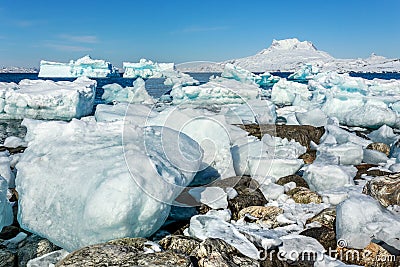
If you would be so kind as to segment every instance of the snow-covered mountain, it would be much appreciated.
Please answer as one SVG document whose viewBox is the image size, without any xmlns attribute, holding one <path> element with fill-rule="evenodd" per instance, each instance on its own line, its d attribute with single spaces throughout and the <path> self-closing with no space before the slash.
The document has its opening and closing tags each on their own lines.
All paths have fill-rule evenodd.
<svg viewBox="0 0 400 267">
<path fill-rule="evenodd" d="M 340 72 L 400 72 L 400 59 L 388 59 L 384 57 L 373 54 L 368 59 L 337 59 L 333 57 L 326 52 L 318 50 L 311 41 L 300 41 L 295 38 L 282 40 L 273 40 L 271 46 L 261 51 L 255 55 L 243 58 L 229 60 L 224 62 L 216 63 L 206 63 L 186 65 L 176 65 L 182 71 L 202 72 L 211 71 L 222 71 L 225 64 L 230 63 L 237 65 L 253 72 L 278 71 L 285 71 L 292 72 L 299 69 L 303 64 L 309 64 L 317 66 L 323 71 L 334 70 Z"/>
</svg>

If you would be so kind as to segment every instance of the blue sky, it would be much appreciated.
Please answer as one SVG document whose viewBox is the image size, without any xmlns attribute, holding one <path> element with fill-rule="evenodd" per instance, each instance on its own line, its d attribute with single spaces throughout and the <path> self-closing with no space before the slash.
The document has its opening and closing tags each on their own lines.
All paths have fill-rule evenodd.
<svg viewBox="0 0 400 267">
<path fill-rule="evenodd" d="M 30 1 L 26 0 L 1 0 L 0 5 L 0 66 L 38 66 L 41 59 L 65 62 L 88 54 L 97 59 L 107 59 L 117 66 L 121 66 L 123 61 L 137 61 L 141 58 L 148 58 L 156 61 L 181 62 L 200 60 L 219 61 L 252 55 L 269 46 L 273 39 L 280 39 L 296 37 L 302 40 L 310 40 L 321 50 L 326 51 L 336 57 L 345 58 L 368 57 L 372 52 L 389 57 L 400 58 L 400 0 L 382 0 L 290 1 L 251 1 L 196 0 L 106 1 L 98 0 L 94 1 L 74 0 L 65 1 L 45 0 Z"/>
</svg>

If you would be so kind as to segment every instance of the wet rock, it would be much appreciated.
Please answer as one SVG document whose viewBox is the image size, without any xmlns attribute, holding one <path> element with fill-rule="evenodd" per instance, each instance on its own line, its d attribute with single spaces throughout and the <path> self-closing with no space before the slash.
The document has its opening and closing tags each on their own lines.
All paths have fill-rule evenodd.
<svg viewBox="0 0 400 267">
<path fill-rule="evenodd" d="M 283 209 L 273 206 L 251 206 L 241 210 L 238 215 L 240 219 L 241 218 L 245 217 L 249 219 L 246 220 L 254 221 L 262 225 L 264 224 L 268 225 L 273 228 L 278 226 L 279 225 L 276 219 L 278 215 L 282 214 L 283 213 Z"/>
<path fill-rule="evenodd" d="M 256 267 L 260 266 L 258 261 L 250 258 L 243 255 L 235 248 L 224 241 L 220 239 L 208 238 L 200 244 L 198 248 L 192 252 L 192 256 L 196 258 L 199 267 Z"/>
<path fill-rule="evenodd" d="M 22 242 L 19 244 L 18 253 L 17 251 L 18 259 L 18 266 L 26 266 L 27 262 L 32 259 L 42 256 L 46 254 L 60 249 L 60 248 L 53 244 L 48 240 L 36 235 L 31 235 Z"/>
<path fill-rule="evenodd" d="M 295 175 L 291 175 L 280 178 L 279 179 L 276 183 L 276 184 L 280 185 L 284 186 L 283 185 L 288 183 L 291 182 L 295 182 L 297 187 L 302 187 L 309 188 L 308 184 L 307 183 L 301 176 L 294 174 Z"/>
<path fill-rule="evenodd" d="M 390 148 L 387 144 L 381 143 L 375 142 L 377 143 L 372 143 L 367 146 L 366 149 L 375 150 L 383 153 L 387 155 L 385 156 L 389 156 L 390 152 Z"/>
<path fill-rule="evenodd" d="M 267 201 L 262 193 L 259 189 L 253 189 L 249 187 L 242 185 L 240 185 L 235 187 L 236 190 L 238 194 L 238 196 L 232 199 L 228 200 L 228 209 L 230 209 L 232 214 L 232 219 L 237 220 L 239 217 L 239 212 L 243 209 L 250 206 L 261 206 L 265 205 L 269 201 Z"/>
<path fill-rule="evenodd" d="M 332 250 L 336 249 L 337 244 L 335 231 L 325 226 L 320 226 L 322 227 L 309 228 L 300 233 L 300 235 L 308 236 L 313 238 L 316 239 L 328 252 L 330 248 Z"/>
<path fill-rule="evenodd" d="M 296 203 L 305 204 L 314 203 L 318 204 L 322 202 L 322 197 L 320 196 L 316 193 L 307 188 L 303 187 L 297 187 L 287 192 L 287 195 L 291 196 Z"/>
<path fill-rule="evenodd" d="M 362 164 L 355 166 L 357 169 L 357 173 L 355 177 L 354 178 L 355 180 L 359 179 L 363 179 L 362 178 L 363 175 L 372 176 L 382 176 L 391 174 L 392 173 L 388 172 L 377 169 L 370 170 L 371 168 L 378 167 L 378 165 L 372 164 Z"/>
<path fill-rule="evenodd" d="M 159 241 L 160 246 L 161 245 L 164 250 L 170 250 L 174 252 L 190 255 L 193 251 L 195 249 L 200 245 L 201 241 L 195 238 L 181 235 L 171 235 L 166 237 Z"/>
<path fill-rule="evenodd" d="M 164 267 L 180 266 L 184 267 L 192 266 L 189 257 L 169 251 L 144 254 L 141 250 L 134 246 L 141 247 L 141 245 L 143 240 L 134 241 L 135 240 L 125 240 L 119 240 L 85 247 L 73 252 L 70 254 L 56 265 L 58 267 L 63 267 L 68 266 L 72 267 L 87 266 L 160 266 Z"/>
<path fill-rule="evenodd" d="M 400 266 L 400 257 L 391 254 L 386 250 L 382 247 L 375 243 L 371 243 L 363 249 L 358 249 L 338 247 L 337 249 L 337 253 L 336 257 L 342 261 L 347 264 L 351 264 L 363 266 L 368 267 L 395 267 Z"/>
<path fill-rule="evenodd" d="M 387 207 L 391 205 L 400 205 L 400 174 L 395 174 L 391 175 L 377 177 L 367 182 L 363 189 L 363 193 L 371 196 L 379 201 L 383 206 Z"/>
<path fill-rule="evenodd" d="M 15 262 L 16 258 L 14 254 L 11 252 L 5 249 L 0 249 L 0 267 L 13 267 L 15 266 Z"/>
<path fill-rule="evenodd" d="M 0 233 L 0 239 L 1 239 L 5 240 L 10 239 L 14 237 L 20 232 L 20 228 L 19 228 L 15 226 L 5 226 Z"/>
<path fill-rule="evenodd" d="M 326 227 L 332 230 L 335 230 L 336 210 L 335 208 L 328 208 L 326 209 L 325 209 L 321 212 L 313 217 L 307 220 L 307 224 L 311 223 L 316 222 L 320 223 L 321 225 Z"/>
<path fill-rule="evenodd" d="M 307 152 L 299 156 L 299 159 L 303 159 L 304 163 L 307 164 L 311 164 L 315 161 L 316 157 L 316 151 L 314 150 Z"/>
</svg>

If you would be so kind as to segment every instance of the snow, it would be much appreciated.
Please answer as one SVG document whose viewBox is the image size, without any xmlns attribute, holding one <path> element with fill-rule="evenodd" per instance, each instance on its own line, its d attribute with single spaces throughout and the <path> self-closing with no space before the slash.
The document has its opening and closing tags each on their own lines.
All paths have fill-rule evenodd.
<svg viewBox="0 0 400 267">
<path fill-rule="evenodd" d="M 104 91 L 102 98 L 106 103 L 125 102 L 131 103 L 148 104 L 153 104 L 156 102 L 147 92 L 145 86 L 145 81 L 141 78 L 137 78 L 133 83 L 133 87 L 126 87 L 124 88 L 117 83 L 104 85 L 103 87 Z"/>
<path fill-rule="evenodd" d="M 173 104 L 178 105 L 183 105 L 183 104 L 199 106 L 219 105 L 234 104 L 241 104 L 248 100 L 254 100 L 259 98 L 261 90 L 256 84 L 245 84 L 236 80 L 219 77 L 213 77 L 208 83 L 197 86 L 189 86 L 183 87 L 179 86 L 175 86 L 172 90 L 170 94 L 173 98 Z"/>
<path fill-rule="evenodd" d="M 0 175 L 0 231 L 4 228 L 2 227 L 12 224 L 13 220 L 13 213 L 11 205 L 7 198 L 8 184 L 6 180 L 2 177 Z"/>
<path fill-rule="evenodd" d="M 389 211 L 379 204 L 379 202 L 369 196 L 361 194 L 352 194 L 351 196 L 336 207 L 336 228 L 337 240 L 345 240 L 348 247 L 352 248 L 361 249 L 365 248 L 370 243 L 373 238 L 382 241 L 395 248 L 400 250 L 400 241 L 398 238 L 400 235 L 400 217 Z"/>
<path fill-rule="evenodd" d="M 336 188 L 347 185 L 353 185 L 353 179 L 357 172 L 356 168 L 352 166 L 330 165 L 318 162 L 309 165 L 305 168 L 303 177 L 309 186 L 311 190 L 319 192 L 322 191 Z"/>
<path fill-rule="evenodd" d="M 46 119 L 52 119 L 69 120 L 73 118 L 79 118 L 87 115 L 92 112 L 97 84 L 96 82 L 85 77 L 81 77 L 72 82 L 64 81 L 55 82 L 48 80 L 21 80 L 18 85 L 14 83 L 0 83 L 0 119 L 21 119 L 25 118 Z"/>
<path fill-rule="evenodd" d="M 102 60 L 95 60 L 91 59 L 91 57 L 87 55 L 75 61 L 72 60 L 68 63 L 63 63 L 40 60 L 40 66 L 39 77 L 52 78 L 73 78 L 85 76 L 92 78 L 120 77 L 119 76 L 118 70 L 109 62 Z"/>
<path fill-rule="evenodd" d="M 93 120 L 81 121 L 73 119 L 70 123 L 55 121 L 45 122 L 29 120 L 22 121 L 28 130 L 26 138 L 28 146 L 17 165 L 17 190 L 19 194 L 19 207 L 18 220 L 23 228 L 48 239 L 55 244 L 69 251 L 88 245 L 128 236 L 150 236 L 163 224 L 169 213 L 171 203 L 191 181 L 199 168 L 202 160 L 202 151 L 196 142 L 184 135 L 168 128 L 154 127 L 141 127 L 121 122 L 97 122 Z"/>
<path fill-rule="evenodd" d="M 397 59 L 390 59 L 372 54 L 371 56 L 365 59 L 338 59 L 333 57 L 326 52 L 317 49 L 311 41 L 300 41 L 295 38 L 281 40 L 273 40 L 271 46 L 261 51 L 255 55 L 243 58 L 233 59 L 218 63 L 207 64 L 203 62 L 199 64 L 188 67 L 184 67 L 185 71 L 196 72 L 221 72 L 226 64 L 232 64 L 248 70 L 252 72 L 294 72 L 300 69 L 305 64 L 311 65 L 319 68 L 321 72 L 329 71 L 346 72 L 400 72 L 400 61 Z"/>
<path fill-rule="evenodd" d="M 136 78 L 140 77 L 144 79 L 151 78 L 159 78 L 163 77 L 163 72 L 172 72 L 176 69 L 174 63 L 154 63 L 153 61 L 144 59 L 140 59 L 139 63 L 123 62 L 124 73 L 123 76 L 125 78 Z"/>
</svg>

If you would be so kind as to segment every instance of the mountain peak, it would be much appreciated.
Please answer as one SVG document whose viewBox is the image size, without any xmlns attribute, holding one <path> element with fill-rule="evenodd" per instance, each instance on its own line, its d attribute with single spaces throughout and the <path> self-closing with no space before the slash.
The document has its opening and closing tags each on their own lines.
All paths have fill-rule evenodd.
<svg viewBox="0 0 400 267">
<path fill-rule="evenodd" d="M 270 47 L 261 51 L 259 54 L 264 54 L 269 53 L 273 51 L 282 50 L 290 51 L 297 50 L 304 50 L 317 51 L 317 48 L 309 41 L 300 41 L 296 38 L 289 38 L 291 39 L 276 40 L 274 39 Z"/>
</svg>

